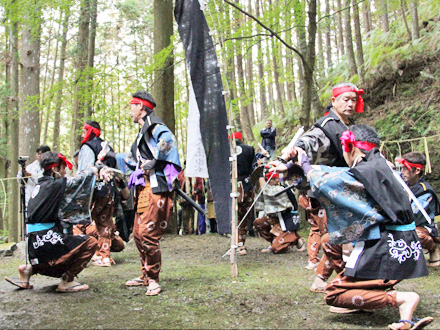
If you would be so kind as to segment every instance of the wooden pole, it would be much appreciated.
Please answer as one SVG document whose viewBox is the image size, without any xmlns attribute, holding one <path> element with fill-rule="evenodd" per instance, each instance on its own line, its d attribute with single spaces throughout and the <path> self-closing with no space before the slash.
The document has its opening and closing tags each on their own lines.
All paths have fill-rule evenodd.
<svg viewBox="0 0 440 330">
<path fill-rule="evenodd" d="M 238 237 L 237 223 L 238 224 L 237 218 L 238 206 L 237 199 L 238 195 L 237 190 L 237 179 L 238 175 L 237 170 L 236 140 L 233 136 L 233 131 L 232 129 L 229 135 L 232 136 L 230 140 L 231 156 L 231 170 L 232 175 L 231 179 L 232 191 L 231 195 L 232 201 L 231 230 L 231 248 L 230 252 L 231 270 L 231 277 L 237 277 L 238 275 L 237 257 Z M 231 125 L 229 128 L 233 128 Z"/>
</svg>

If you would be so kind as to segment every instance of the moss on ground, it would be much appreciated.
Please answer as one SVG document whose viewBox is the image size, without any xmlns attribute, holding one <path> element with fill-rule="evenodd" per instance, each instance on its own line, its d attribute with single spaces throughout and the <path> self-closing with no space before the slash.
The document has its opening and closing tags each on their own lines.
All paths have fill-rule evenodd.
<svg viewBox="0 0 440 330">
<path fill-rule="evenodd" d="M 72 294 L 56 294 L 55 290 L 58 280 L 43 276 L 33 277 L 34 290 L 18 291 L 5 281 L 0 282 L 0 328 L 23 328 L 42 329 L 65 328 L 92 329 L 151 328 L 247 328 L 334 329 L 382 329 L 398 319 L 397 311 L 391 308 L 378 311 L 373 314 L 339 315 L 330 314 L 321 294 L 313 294 L 308 289 L 314 277 L 314 273 L 303 268 L 307 262 L 306 253 L 297 251 L 282 255 L 260 254 L 260 249 L 268 244 L 261 238 L 249 238 L 247 243 L 249 255 L 239 258 L 239 278 L 230 278 L 231 267 L 228 258 L 221 258 L 228 248 L 228 239 L 217 235 L 199 236 L 166 236 L 162 242 L 163 256 L 163 266 L 161 274 L 162 294 L 156 297 L 145 297 L 145 287 L 125 288 L 124 281 L 139 275 L 139 263 L 136 250 L 131 242 L 123 252 L 113 255 L 117 265 L 110 268 L 101 268 L 90 266 L 81 273 L 79 280 L 90 285 L 91 291 Z M 440 328 L 440 277 L 440 270 L 432 270 L 430 277 L 405 281 L 397 287 L 401 290 L 414 290 L 421 295 L 422 300 L 416 312 L 416 316 L 433 316 L 437 319 L 428 329 Z M 0 259 L 0 276 L 16 276 L 16 268 L 23 261 L 13 257 Z"/>
</svg>

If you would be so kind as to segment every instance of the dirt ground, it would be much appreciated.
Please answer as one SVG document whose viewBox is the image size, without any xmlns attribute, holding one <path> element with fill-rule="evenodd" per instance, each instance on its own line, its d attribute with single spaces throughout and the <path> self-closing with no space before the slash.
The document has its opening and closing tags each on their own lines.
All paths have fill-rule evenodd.
<svg viewBox="0 0 440 330">
<path fill-rule="evenodd" d="M 161 274 L 162 293 L 156 297 L 145 297 L 145 287 L 125 288 L 124 282 L 139 275 L 140 269 L 136 249 L 131 242 L 123 252 L 112 255 L 117 264 L 109 268 L 99 268 L 91 265 L 80 274 L 79 280 L 92 287 L 89 291 L 70 294 L 61 294 L 54 291 L 59 280 L 39 275 L 33 277 L 34 290 L 17 290 L 5 281 L 0 281 L 0 328 L 40 329 L 69 328 L 86 329 L 183 328 L 238 328 L 333 329 L 385 329 L 387 325 L 399 319 L 397 311 L 391 308 L 368 313 L 341 315 L 330 314 L 321 294 L 311 293 L 309 289 L 315 273 L 304 268 L 307 263 L 307 253 L 295 251 L 284 255 L 264 254 L 259 250 L 268 244 L 262 239 L 251 237 L 247 242 L 249 255 L 239 258 L 239 278 L 230 278 L 231 268 L 228 257 L 221 258 L 228 248 L 228 239 L 218 235 L 198 236 L 166 236 L 162 242 L 163 267 Z M 416 317 L 434 316 L 435 320 L 427 329 L 440 329 L 440 269 L 434 269 L 427 278 L 405 281 L 397 286 L 398 290 L 414 290 L 420 294 L 422 300 L 415 313 Z M 0 258 L 0 277 L 17 276 L 17 266 L 23 262 L 23 257 Z"/>
</svg>

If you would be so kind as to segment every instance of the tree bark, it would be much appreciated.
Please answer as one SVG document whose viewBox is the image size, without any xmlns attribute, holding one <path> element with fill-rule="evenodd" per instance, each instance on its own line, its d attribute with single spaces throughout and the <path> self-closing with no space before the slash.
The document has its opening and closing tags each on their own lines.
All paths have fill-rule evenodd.
<svg viewBox="0 0 440 330">
<path fill-rule="evenodd" d="M 22 133 L 19 145 L 19 153 L 30 157 L 29 161 L 35 160 L 35 151 L 40 142 L 39 98 L 40 90 L 40 61 L 41 13 L 38 2 L 25 8 L 25 20 L 22 30 L 22 34 L 20 54 L 21 71 L 20 80 L 20 95 L 19 99 L 20 105 L 20 131 Z"/>
<path fill-rule="evenodd" d="M 351 0 L 345 0 L 345 7 L 347 8 L 345 11 L 344 17 L 345 33 L 345 39 L 347 56 L 349 68 L 350 75 L 353 76 L 357 74 L 357 70 L 354 53 L 353 46 L 352 35 L 351 24 L 350 9 Z"/>
<path fill-rule="evenodd" d="M 372 29 L 371 12 L 370 4 L 370 2 L 369 0 L 365 0 L 363 3 L 363 12 L 364 24 L 365 28 L 364 31 L 367 35 Z"/>
<path fill-rule="evenodd" d="M 412 28 L 411 31 L 412 41 L 416 41 L 415 40 L 420 38 L 418 20 L 418 15 L 417 4 L 417 0 L 410 0 L 409 4 L 411 17 L 411 24 Z"/>
<path fill-rule="evenodd" d="M 254 102 L 255 94 L 253 78 L 253 48 L 251 44 L 252 41 L 248 41 L 248 48 L 246 58 L 246 78 L 248 89 L 248 98 L 249 102 L 248 107 L 248 111 L 250 119 L 250 123 L 252 127 L 255 125 L 255 113 Z M 248 11 L 252 13 L 252 0 L 248 0 Z M 250 17 L 248 21 L 251 21 Z"/>
<path fill-rule="evenodd" d="M 331 49 L 332 51 L 331 39 L 330 24 L 330 20 L 328 17 L 326 20 L 325 37 L 326 51 L 327 67 L 328 69 L 332 68 L 333 63 L 332 62 L 332 54 Z M 325 15 L 328 16 L 330 15 L 330 2 L 331 1 L 327 0 L 325 2 Z"/>
<path fill-rule="evenodd" d="M 59 150 L 60 145 L 59 144 L 60 120 L 62 100 L 64 80 L 64 71 L 66 55 L 68 25 L 70 13 L 70 7 L 67 7 L 64 11 L 63 25 L 62 40 L 60 52 L 59 69 L 58 67 L 57 93 L 56 97 L 54 113 L 53 143 L 53 150 Z"/>
<path fill-rule="evenodd" d="M 91 118 L 93 113 L 93 80 L 94 74 L 93 70 L 94 66 L 95 48 L 96 31 L 97 27 L 97 10 L 98 0 L 90 0 L 90 23 L 88 41 L 87 70 L 87 81 L 86 86 L 87 92 L 86 94 L 84 110 L 85 110 L 84 119 L 87 120 Z"/>
<path fill-rule="evenodd" d="M 389 32 L 389 26 L 388 13 L 388 9 L 386 0 L 380 0 L 380 6 L 382 14 L 382 24 L 384 32 Z"/>
<path fill-rule="evenodd" d="M 408 25 L 406 18 L 406 10 L 404 0 L 400 0 L 400 12 L 402 16 L 402 19 L 403 21 L 408 34 L 408 38 L 411 39 L 411 32 Z"/>
<path fill-rule="evenodd" d="M 10 52 L 11 56 L 10 79 L 10 91 L 8 117 L 9 121 L 8 126 L 8 156 L 10 163 L 8 174 L 9 177 L 17 176 L 18 171 L 18 165 L 17 161 L 19 154 L 17 146 L 19 145 L 19 103 L 18 99 L 19 79 L 18 28 L 18 22 L 13 22 L 11 19 L 10 36 Z M 8 208 L 8 238 L 9 242 L 18 242 L 18 224 L 17 219 L 19 219 L 18 206 L 19 197 L 18 196 L 18 184 L 12 181 L 8 186 L 9 199 Z M 12 6 L 16 7 L 16 2 L 12 0 Z M 13 10 L 13 14 L 17 15 L 16 10 Z"/>
<path fill-rule="evenodd" d="M 74 86 L 75 94 L 75 98 L 73 108 L 73 113 L 71 135 L 72 136 L 71 143 L 71 155 L 79 148 L 81 140 L 80 135 L 85 113 L 84 103 L 87 90 L 86 86 L 87 80 L 87 76 L 86 69 L 88 57 L 88 41 L 90 17 L 90 0 L 82 0 L 81 4 L 79 20 L 79 26 L 77 46 L 77 54 L 75 63 L 76 71 L 75 88 Z"/>
<path fill-rule="evenodd" d="M 357 67 L 359 77 L 361 84 L 364 80 L 364 67 L 363 69 L 364 62 L 363 51 L 362 42 L 362 38 L 360 25 L 359 8 L 357 2 L 357 0 L 353 0 L 354 23 L 355 29 L 356 51 L 356 55 Z"/>
<path fill-rule="evenodd" d="M 157 115 L 162 118 L 171 131 L 175 132 L 174 95 L 174 71 L 173 52 L 171 50 L 165 61 L 164 66 L 156 72 L 154 86 L 153 84 L 154 97 L 157 105 L 156 110 Z M 170 46 L 170 39 L 173 34 L 173 0 L 154 0 L 154 53 L 157 54 Z"/>
<path fill-rule="evenodd" d="M 266 91 L 266 87 L 264 71 L 264 54 L 262 50 L 262 43 L 261 39 L 257 46 L 258 52 L 258 62 L 259 84 L 260 99 L 261 111 L 261 115 L 260 119 L 264 118 L 268 116 L 268 109 Z M 260 0 L 256 0 L 256 16 L 259 17 L 260 15 Z M 257 34 L 261 33 L 261 26 L 257 24 Z"/>
<path fill-rule="evenodd" d="M 337 15 L 338 19 L 338 42 L 340 55 L 342 58 L 345 54 L 344 39 L 343 29 L 342 14 L 340 11 Z M 337 10 L 341 10 L 342 8 L 341 0 L 337 0 Z"/>
<path fill-rule="evenodd" d="M 292 50 L 288 49 L 286 51 L 286 67 L 287 93 L 287 97 L 289 101 L 294 101 L 297 99 L 296 94 L 295 80 L 294 65 L 293 59 L 294 55 Z M 286 39 L 287 43 L 292 44 L 292 31 L 290 28 L 286 33 Z M 292 15 L 289 11 L 286 16 L 287 26 L 291 26 L 292 24 L 291 19 Z"/>
</svg>

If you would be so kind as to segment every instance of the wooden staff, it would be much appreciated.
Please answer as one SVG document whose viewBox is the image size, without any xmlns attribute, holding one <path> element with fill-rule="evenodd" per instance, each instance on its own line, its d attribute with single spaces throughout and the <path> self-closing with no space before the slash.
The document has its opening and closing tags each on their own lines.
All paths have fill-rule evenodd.
<svg viewBox="0 0 440 330">
<path fill-rule="evenodd" d="M 237 188 L 238 173 L 237 166 L 237 159 L 236 142 L 235 137 L 233 133 L 233 126 L 228 126 L 228 129 L 231 129 L 230 150 L 231 148 L 231 177 L 232 191 L 231 195 L 232 201 L 231 230 L 231 248 L 230 250 L 231 274 L 232 277 L 238 277 L 237 254 L 238 241 L 237 220 L 238 205 L 237 198 L 238 197 Z"/>
</svg>

